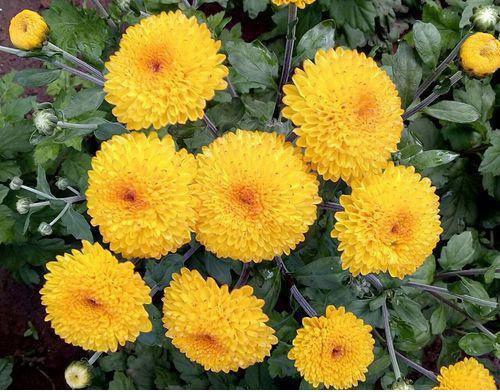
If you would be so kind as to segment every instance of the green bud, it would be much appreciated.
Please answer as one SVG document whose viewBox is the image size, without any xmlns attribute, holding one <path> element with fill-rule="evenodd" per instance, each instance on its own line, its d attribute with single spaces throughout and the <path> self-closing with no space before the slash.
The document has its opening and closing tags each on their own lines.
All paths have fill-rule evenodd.
<svg viewBox="0 0 500 392">
<path fill-rule="evenodd" d="M 350 282 L 349 286 L 353 291 L 357 298 L 363 298 L 367 296 L 367 295 L 371 293 L 371 284 L 363 277 L 353 277 Z"/>
<path fill-rule="evenodd" d="M 23 184 L 23 180 L 20 178 L 16 176 L 11 179 L 9 186 L 11 190 L 19 190 Z"/>
<path fill-rule="evenodd" d="M 499 16 L 498 11 L 496 7 L 492 5 L 482 5 L 474 9 L 474 12 L 470 20 L 477 30 L 484 32 L 490 31 L 495 29 L 495 27 L 499 20 Z"/>
<path fill-rule="evenodd" d="M 51 225 L 45 222 L 41 222 L 38 228 L 38 232 L 43 236 L 47 236 L 51 235 L 53 231 Z"/>
<path fill-rule="evenodd" d="M 74 361 L 67 367 L 64 374 L 66 382 L 70 388 L 75 389 L 82 389 L 88 387 L 91 383 L 92 377 L 91 368 L 86 361 Z"/>
<path fill-rule="evenodd" d="M 30 209 L 30 205 L 32 202 L 33 201 L 29 198 L 20 198 L 16 203 L 16 208 L 19 214 L 24 214 L 28 213 Z"/>
<path fill-rule="evenodd" d="M 46 109 L 36 112 L 33 118 L 34 124 L 39 133 L 49 136 L 53 134 L 58 120 L 54 110 L 50 109 Z"/>
<path fill-rule="evenodd" d="M 131 0 L 115 0 L 115 2 L 118 8 L 124 12 L 126 12 L 130 10 L 130 4 Z"/>
<path fill-rule="evenodd" d="M 68 189 L 66 188 L 70 185 L 68 180 L 67 179 L 63 177 L 59 177 L 56 182 L 55 185 L 58 189 L 63 190 Z"/>
<path fill-rule="evenodd" d="M 415 389 L 412 384 L 411 381 L 402 379 L 395 382 L 394 382 L 391 388 L 394 390 L 413 390 Z"/>
</svg>

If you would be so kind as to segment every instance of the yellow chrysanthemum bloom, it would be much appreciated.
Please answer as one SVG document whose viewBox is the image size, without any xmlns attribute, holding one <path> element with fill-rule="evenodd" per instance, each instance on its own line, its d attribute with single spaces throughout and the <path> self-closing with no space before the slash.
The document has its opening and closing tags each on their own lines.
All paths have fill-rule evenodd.
<svg viewBox="0 0 500 392">
<path fill-rule="evenodd" d="M 303 327 L 297 330 L 297 335 L 293 341 L 293 346 L 288 355 L 290 359 L 295 361 L 295 366 L 300 373 L 308 383 L 312 384 L 315 388 L 322 384 L 327 388 L 332 387 L 336 389 L 346 389 L 357 385 L 359 381 L 365 381 L 365 374 L 369 365 L 373 362 L 374 357 L 373 350 L 375 342 L 371 334 L 372 328 L 352 313 L 345 311 L 344 307 L 337 308 L 331 304 L 326 310 L 326 316 L 306 318 L 303 319 Z"/>
<path fill-rule="evenodd" d="M 93 225 L 98 226 L 105 242 L 109 242 L 113 251 L 122 253 L 125 257 L 158 258 L 176 250 L 190 240 L 191 232 L 194 227 L 196 202 L 191 190 L 196 170 L 196 159 L 185 150 L 176 151 L 175 144 L 171 137 L 167 136 L 160 140 L 155 132 L 148 135 L 136 132 L 130 134 L 114 136 L 111 140 L 102 144 L 101 149 L 92 160 L 92 169 L 89 173 L 89 185 L 86 194 L 89 214 Z"/>
<path fill-rule="evenodd" d="M 321 200 L 318 196 L 318 182 L 315 176 L 311 174 L 300 153 L 292 144 L 284 142 L 284 137 L 273 133 L 239 130 L 235 133 L 227 133 L 204 148 L 202 153 L 197 156 L 199 167 L 194 189 L 199 200 L 198 217 L 196 232 L 197 239 L 209 250 L 221 257 L 228 257 L 246 262 L 268 260 L 283 253 L 288 254 L 300 242 L 304 240 L 304 234 L 316 218 L 316 206 Z"/>
<path fill-rule="evenodd" d="M 73 250 L 71 254 L 68 253 L 47 264 L 46 282 L 40 293 L 47 312 L 46 321 L 50 321 L 56 333 L 69 344 L 80 346 L 86 350 L 103 351 L 116 351 L 119 345 L 123 346 L 127 341 L 133 342 L 141 332 L 150 332 L 152 326 L 144 305 L 151 303 L 150 290 L 138 274 L 134 272 L 134 265 L 130 262 L 121 263 L 109 252 L 96 243 L 94 245 L 84 240 L 82 251 Z"/>
<path fill-rule="evenodd" d="M 272 3 L 278 6 L 282 6 L 291 4 L 295 4 L 299 9 L 304 9 L 306 6 L 315 2 L 315 0 L 272 0 Z"/>
<path fill-rule="evenodd" d="M 165 289 L 163 322 L 167 331 L 166 336 L 172 339 L 172 343 L 191 360 L 200 364 L 207 370 L 228 372 L 246 368 L 263 360 L 270 353 L 271 347 L 279 341 L 274 335 L 274 330 L 266 324 L 268 317 L 262 310 L 264 301 L 253 296 L 253 289 L 249 286 L 233 289 L 230 293 L 227 285 L 219 287 L 213 278 L 204 279 L 198 271 L 184 268 L 173 276 L 170 286 Z"/>
<path fill-rule="evenodd" d="M 450 366 L 440 368 L 440 374 L 436 377 L 439 383 L 435 390 L 497 390 L 495 380 L 486 368 L 474 358 L 465 358 L 465 359 Z"/>
<path fill-rule="evenodd" d="M 296 69 L 293 78 L 293 84 L 284 86 L 284 104 L 283 115 L 294 123 L 297 127 L 294 132 L 298 135 L 297 145 L 305 148 L 305 159 L 326 179 L 336 181 L 341 178 L 348 182 L 367 174 L 380 171 L 386 164 L 391 152 L 396 151 L 403 127 L 401 102 L 395 86 L 385 71 L 378 67 L 374 60 L 356 51 L 339 48 L 326 51 L 320 50 L 316 53 L 315 61 L 306 60 L 303 65 L 303 69 Z"/>
<path fill-rule="evenodd" d="M 391 162 L 383 173 L 364 177 L 360 183 L 353 187 L 351 195 L 340 196 L 340 204 L 344 207 L 344 211 L 334 214 L 337 221 L 331 235 L 339 240 L 339 250 L 343 251 L 341 258 L 343 268 L 348 269 L 353 275 L 373 273 L 388 272 L 391 276 L 401 278 L 414 272 L 432 252 L 437 243 L 442 232 L 439 216 L 439 199 L 429 179 L 420 177 L 413 167 L 395 166 Z"/>
<path fill-rule="evenodd" d="M 106 65 L 109 72 L 105 77 L 106 100 L 114 105 L 113 114 L 131 130 L 146 129 L 152 125 L 157 129 L 169 124 L 184 123 L 188 120 L 194 121 L 203 117 L 206 102 L 212 99 L 216 90 L 223 90 L 228 86 L 224 79 L 228 74 L 228 70 L 223 64 L 226 56 L 218 53 L 222 42 L 212 39 L 210 31 L 205 24 L 199 24 L 194 16 L 188 19 L 185 15 L 178 11 L 151 16 L 143 19 L 138 25 L 129 27 L 121 39 L 119 51 L 112 56 Z"/>
<path fill-rule="evenodd" d="M 460 49 L 460 61 L 465 71 L 474 76 L 480 77 L 484 77 L 494 73 L 500 66 L 500 41 L 491 34 L 487 33 L 477 32 L 466 39 L 463 43 Z"/>
<path fill-rule="evenodd" d="M 45 40 L 49 32 L 49 28 L 42 16 L 36 12 L 29 10 L 23 10 L 13 17 L 10 23 L 9 30 L 10 40 L 15 47 L 25 50 L 32 50 L 41 47 Z"/>
</svg>

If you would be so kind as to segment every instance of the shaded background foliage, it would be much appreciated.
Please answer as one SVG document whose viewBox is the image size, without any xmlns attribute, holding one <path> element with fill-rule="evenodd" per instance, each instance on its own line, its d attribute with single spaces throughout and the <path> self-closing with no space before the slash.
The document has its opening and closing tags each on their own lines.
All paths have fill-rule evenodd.
<svg viewBox="0 0 500 392">
<path fill-rule="evenodd" d="M 0 387 L 64 388 L 63 371 L 68 363 L 87 354 L 58 340 L 45 321 L 38 294 L 46 262 L 67 250 L 79 247 L 81 239 L 101 240 L 99 231 L 89 225 L 84 204 L 79 204 L 55 226 L 51 237 L 41 237 L 36 228 L 43 221 L 51 221 L 62 206 L 55 204 L 21 216 L 15 210 L 16 199 L 29 193 L 9 191 L 8 182 L 15 175 L 60 197 L 69 195 L 53 186 L 60 175 L 85 192 L 90 161 L 101 141 L 125 130 L 117 126 L 100 88 L 37 62 L 2 54 L 0 60 L 0 198 Z M 445 80 L 459 68 L 456 62 L 450 65 L 438 82 L 442 99 L 408 120 L 394 161 L 415 166 L 423 175 L 430 177 L 441 199 L 443 237 L 435 252 L 414 275 L 402 281 L 382 276 L 389 302 L 396 349 L 433 371 L 466 355 L 475 356 L 498 377 L 499 342 L 478 331 L 471 317 L 496 332 L 496 310 L 467 303 L 454 302 L 464 313 L 458 312 L 436 298 L 402 284 L 409 280 L 448 288 L 452 292 L 493 300 L 497 297 L 500 256 L 496 240 L 500 215 L 500 137 L 498 129 L 499 76 L 482 80 L 466 78 L 451 88 Z M 341 46 L 356 48 L 376 58 L 396 83 L 405 108 L 411 106 L 418 87 L 470 27 L 469 20 L 474 6 L 493 3 L 488 0 L 417 1 L 413 0 L 320 0 L 299 12 L 294 67 L 313 56 L 317 49 Z M 286 356 L 304 313 L 290 297 L 288 284 L 272 261 L 251 267 L 249 282 L 257 296 L 266 300 L 265 310 L 280 341 L 267 361 L 236 373 L 218 374 L 207 372 L 181 355 L 164 336 L 161 320 L 161 294 L 148 309 L 155 329 L 116 353 L 102 357 L 94 368 L 94 388 L 310 388 L 300 377 Z M 231 80 L 239 97 L 232 97 L 228 91 L 218 92 L 206 112 L 221 131 L 239 128 L 287 132 L 292 124 L 272 119 L 286 32 L 287 10 L 274 8 L 268 0 L 219 0 L 214 2 L 198 1 L 198 10 L 184 10 L 206 22 L 227 53 Z M 331 212 L 320 210 L 318 219 L 296 251 L 284 260 L 300 290 L 321 315 L 328 304 L 342 305 L 375 327 L 383 327 L 380 305 L 384 299 L 365 280 L 354 278 L 340 268 L 336 241 L 329 236 L 334 222 Z M 7 33 L 9 19 L 22 8 L 41 9 L 51 29 L 50 41 L 103 70 L 103 61 L 116 49 L 119 38 L 95 12 L 69 0 L 2 2 L 0 8 L 0 44 L 9 45 Z M 50 101 L 72 122 L 100 125 L 97 131 L 79 132 L 66 129 L 53 136 L 35 137 L 30 112 L 35 101 Z M 235 285 L 241 271 L 241 263 L 229 259 L 221 260 L 200 248 L 185 264 L 215 278 L 221 284 Z M 183 266 L 184 247 L 179 253 L 156 260 L 135 260 L 149 286 L 166 287 L 173 273 Z M 178 145 L 196 153 L 212 139 L 202 122 L 164 128 L 159 133 L 172 133 Z M 377 342 L 375 359 L 361 388 L 388 388 L 395 381 L 385 346 Z M 153 13 L 180 7 L 177 0 L 135 0 L 135 6 Z M 321 182 L 322 199 L 334 202 L 349 189 L 342 183 Z M 131 25 L 139 20 L 132 11 L 124 13 L 112 2 L 108 8 L 114 19 Z M 428 388 L 434 384 L 401 363 L 403 374 L 419 388 Z M 480 268 L 482 273 L 460 277 L 448 271 Z"/>
</svg>

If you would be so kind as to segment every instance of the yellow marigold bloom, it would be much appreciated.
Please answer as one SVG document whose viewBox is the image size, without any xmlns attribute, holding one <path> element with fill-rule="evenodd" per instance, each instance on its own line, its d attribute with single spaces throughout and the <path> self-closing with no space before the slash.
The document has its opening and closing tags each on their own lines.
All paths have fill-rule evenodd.
<svg viewBox="0 0 500 392">
<path fill-rule="evenodd" d="M 176 151 L 175 144 L 171 137 L 167 136 L 160 140 L 155 132 L 148 135 L 136 132 L 129 134 L 115 136 L 109 141 L 102 144 L 101 149 L 92 160 L 92 169 L 89 173 L 89 186 L 86 193 L 89 213 L 93 225 L 98 226 L 105 242 L 109 242 L 113 251 L 122 253 L 125 257 L 158 258 L 170 252 L 174 252 L 181 246 L 189 241 L 195 220 L 195 200 L 191 190 L 196 170 L 196 159 L 185 150 Z"/>
<path fill-rule="evenodd" d="M 173 276 L 170 286 L 165 289 L 163 322 L 166 329 L 166 336 L 172 339 L 172 343 L 191 360 L 200 364 L 207 370 L 228 372 L 246 368 L 263 360 L 270 353 L 271 347 L 279 341 L 274 335 L 274 330 L 265 324 L 269 319 L 262 309 L 264 301 L 253 296 L 253 289 L 249 285 L 230 291 L 227 285 L 219 287 L 213 278 L 204 279 L 198 271 L 184 268 Z"/>
<path fill-rule="evenodd" d="M 10 23 L 9 30 L 10 40 L 15 47 L 25 50 L 32 50 L 41 47 L 49 32 L 49 28 L 42 16 L 35 12 L 27 9 L 22 11 L 13 17 Z"/>
<path fill-rule="evenodd" d="M 466 39 L 460 49 L 460 58 L 462 66 L 466 72 L 474 76 L 480 77 L 484 77 L 494 73 L 500 66 L 500 41 L 491 34 L 487 33 L 477 32 Z"/>
<path fill-rule="evenodd" d="M 202 153 L 197 156 L 199 167 L 194 189 L 199 200 L 198 217 L 196 232 L 197 239 L 209 250 L 221 257 L 228 257 L 246 262 L 268 260 L 283 253 L 288 254 L 300 242 L 304 240 L 304 234 L 316 218 L 316 206 L 321 200 L 318 196 L 318 181 L 303 161 L 299 150 L 289 143 L 285 143 L 283 135 L 279 136 L 274 133 L 239 130 L 235 133 L 227 133 L 204 148 Z"/>
<path fill-rule="evenodd" d="M 278 6 L 288 5 L 291 4 L 295 4 L 299 9 L 303 9 L 308 5 L 314 3 L 315 0 L 272 0 L 272 4 L 273 3 Z"/>
<path fill-rule="evenodd" d="M 450 366 L 440 368 L 440 374 L 436 377 L 439 383 L 435 390 L 497 390 L 495 380 L 486 368 L 474 358 L 465 358 L 465 359 Z"/>
<path fill-rule="evenodd" d="M 364 177 L 360 183 L 353 187 L 351 195 L 340 196 L 340 203 L 345 210 L 334 215 L 337 221 L 331 235 L 339 240 L 339 250 L 343 251 L 341 258 L 343 268 L 348 269 L 353 275 L 373 273 L 388 272 L 391 276 L 401 278 L 414 272 L 432 252 L 438 241 L 442 230 L 439 217 L 439 199 L 429 179 L 420 177 L 413 167 L 395 166 L 391 162 L 382 174 L 374 174 Z"/>
<path fill-rule="evenodd" d="M 373 350 L 375 342 L 371 334 L 372 328 L 352 313 L 345 311 L 344 307 L 337 308 L 331 304 L 326 310 L 326 316 L 306 318 L 303 319 L 303 327 L 297 330 L 297 335 L 293 341 L 293 346 L 288 355 L 290 359 L 295 361 L 295 366 L 300 373 L 308 383 L 312 384 L 315 388 L 322 384 L 327 388 L 332 387 L 336 389 L 346 389 L 357 385 L 359 381 L 365 381 L 365 374 L 369 365 L 373 362 L 374 357 Z"/>
<path fill-rule="evenodd" d="M 94 245 L 84 240 L 82 251 L 73 250 L 71 254 L 68 253 L 47 264 L 46 282 L 40 293 L 47 312 L 46 321 L 50 321 L 56 333 L 69 344 L 80 346 L 86 350 L 103 351 L 114 351 L 128 341 L 133 342 L 141 332 L 149 332 L 152 326 L 144 306 L 151 302 L 148 288 L 138 273 L 134 273 L 134 265 L 130 262 L 121 263 L 109 252 L 96 243 Z"/>
<path fill-rule="evenodd" d="M 363 175 L 380 171 L 386 164 L 391 152 L 396 151 L 403 127 L 401 102 L 395 86 L 385 71 L 378 67 L 374 60 L 357 51 L 338 48 L 326 51 L 320 50 L 316 53 L 315 61 L 306 60 L 303 65 L 304 70 L 296 68 L 293 78 L 293 84 L 284 86 L 284 104 L 283 115 L 296 125 L 297 145 L 305 148 L 305 159 L 326 179 L 336 181 L 341 178 L 348 182 Z"/>
<path fill-rule="evenodd" d="M 106 64 L 109 73 L 105 77 L 106 100 L 115 106 L 113 112 L 120 122 L 125 123 L 128 129 L 138 130 L 147 128 L 152 125 L 157 129 L 169 124 L 184 123 L 188 120 L 196 120 L 203 117 L 206 102 L 212 99 L 216 90 L 223 90 L 228 86 L 224 79 L 229 71 L 223 64 L 226 56 L 218 53 L 222 42 L 212 40 L 210 32 L 205 24 L 199 24 L 194 16 L 188 19 L 185 15 L 178 11 L 151 16 L 143 19 L 139 24 L 128 28 L 121 40 L 119 49 Z"/>
</svg>

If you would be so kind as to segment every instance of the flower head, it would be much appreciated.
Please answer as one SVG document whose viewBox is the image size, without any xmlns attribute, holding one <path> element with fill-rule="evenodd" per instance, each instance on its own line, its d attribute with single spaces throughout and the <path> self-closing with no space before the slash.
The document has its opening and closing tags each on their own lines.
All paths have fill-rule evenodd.
<svg viewBox="0 0 500 392">
<path fill-rule="evenodd" d="M 92 169 L 89 173 L 89 186 L 86 193 L 88 206 L 93 225 L 98 226 L 105 242 L 110 242 L 111 250 L 122 253 L 126 257 L 148 257 L 159 258 L 169 252 L 174 252 L 181 246 L 189 241 L 195 218 L 195 200 L 191 191 L 192 182 L 196 172 L 196 159 L 184 150 L 177 151 L 173 140 L 169 135 L 160 140 L 155 132 L 148 136 L 137 132 L 116 136 L 103 144 L 92 161 Z"/>
<path fill-rule="evenodd" d="M 364 381 L 368 366 L 372 363 L 374 357 L 373 350 L 375 342 L 371 335 L 372 328 L 353 314 L 345 311 L 344 307 L 337 308 L 331 305 L 326 308 L 326 316 L 307 318 L 303 318 L 303 327 L 298 330 L 288 357 L 295 361 L 295 366 L 305 380 L 316 388 L 322 383 L 326 388 L 333 387 L 337 389 L 346 389 L 357 385 L 359 381 Z"/>
<path fill-rule="evenodd" d="M 200 202 L 196 232 L 197 239 L 209 250 L 221 257 L 229 257 L 247 262 L 252 261 L 258 262 L 271 259 L 277 255 L 286 254 L 304 239 L 304 234 L 316 218 L 316 206 L 320 201 L 318 194 L 318 182 L 314 175 L 310 173 L 299 151 L 289 143 L 284 143 L 284 138 L 273 133 L 246 131 L 239 130 L 235 133 L 227 133 L 203 149 L 203 153 L 196 156 L 199 163 L 198 174 L 195 181 L 195 192 Z"/>
<path fill-rule="evenodd" d="M 484 77 L 494 73 L 500 66 L 500 41 L 491 34 L 479 32 L 467 38 L 463 43 L 460 49 L 460 59 L 463 69 L 473 76 L 480 77 Z"/>
<path fill-rule="evenodd" d="M 474 358 L 465 358 L 465 359 L 450 366 L 440 368 L 440 374 L 436 377 L 439 383 L 435 390 L 496 390 L 495 380 L 487 369 Z"/>
<path fill-rule="evenodd" d="M 184 123 L 188 120 L 196 120 L 203 117 L 206 102 L 212 99 L 216 90 L 223 90 L 228 86 L 224 79 L 228 74 L 228 70 L 223 64 L 225 56 L 218 53 L 221 43 L 212 39 L 210 32 L 205 24 L 199 24 L 194 16 L 188 19 L 185 15 L 178 11 L 151 16 L 143 19 L 138 25 L 129 27 L 121 39 L 119 51 L 112 56 L 106 65 L 109 72 L 106 76 L 105 90 L 107 94 L 105 99 L 116 107 L 112 110 L 120 122 L 126 123 L 128 129 L 138 130 L 147 128 L 152 125 L 157 129 L 169 124 Z"/>
<path fill-rule="evenodd" d="M 272 0 L 272 1 L 275 5 L 280 6 L 292 4 L 295 4 L 299 9 L 303 9 L 308 5 L 314 3 L 315 0 Z"/>
<path fill-rule="evenodd" d="M 339 250 L 343 251 L 341 258 L 343 269 L 349 269 L 352 275 L 384 272 L 388 271 L 391 276 L 401 278 L 414 272 L 432 252 L 437 243 L 442 232 L 439 216 L 439 199 L 429 179 L 420 177 L 412 167 L 395 166 L 391 162 L 382 174 L 373 174 L 366 177 L 352 189 L 352 195 L 341 195 L 340 202 L 345 210 L 334 215 L 337 221 L 331 235 L 340 241 Z"/>
<path fill-rule="evenodd" d="M 75 389 L 81 389 L 85 388 L 89 386 L 92 380 L 92 376 L 91 369 L 89 365 L 86 361 L 74 361 L 67 367 L 64 374 L 66 382 L 70 388 Z"/>
<path fill-rule="evenodd" d="M 11 19 L 9 30 L 10 40 L 15 47 L 25 50 L 32 50 L 41 47 L 49 32 L 49 28 L 42 16 L 36 12 L 27 9 L 20 12 Z"/>
<path fill-rule="evenodd" d="M 272 345 L 277 343 L 277 339 L 274 335 L 274 330 L 265 324 L 269 319 L 262 309 L 264 301 L 253 296 L 253 289 L 249 285 L 229 291 L 227 284 L 219 287 L 213 278 L 204 279 L 197 271 L 184 268 L 178 273 L 174 274 L 170 286 L 165 289 L 163 322 L 166 329 L 166 336 L 172 338 L 172 343 L 190 359 L 202 365 L 206 370 L 227 372 L 245 368 L 263 360 L 270 352 Z"/>
<path fill-rule="evenodd" d="M 144 306 L 150 303 L 149 289 L 138 274 L 134 272 L 134 265 L 130 262 L 121 263 L 109 252 L 96 243 L 94 244 L 84 241 L 82 251 L 73 250 L 71 254 L 68 253 L 47 264 L 46 282 L 40 292 L 47 312 L 46 321 L 50 321 L 56 333 L 68 343 L 90 350 L 99 351 L 116 351 L 119 345 L 123 345 L 128 341 L 134 341 L 140 333 L 150 331 L 152 326 Z"/>
<path fill-rule="evenodd" d="M 477 29 L 484 32 L 486 31 L 493 30 L 500 19 L 498 11 L 496 6 L 491 5 L 480 5 L 474 9 L 473 15 L 470 19 L 471 21 Z"/>
<path fill-rule="evenodd" d="M 57 125 L 58 117 L 53 109 L 44 109 L 34 113 L 33 120 L 35 127 L 38 131 L 40 133 L 44 135 L 52 135 Z"/>
<path fill-rule="evenodd" d="M 396 151 L 403 127 L 401 103 L 395 86 L 386 73 L 370 58 L 353 50 L 339 49 L 321 50 L 316 53 L 315 61 L 306 60 L 303 65 L 303 69 L 296 69 L 293 78 L 293 84 L 284 86 L 284 104 L 283 115 L 296 125 L 297 145 L 305 148 L 305 158 L 324 178 L 336 181 L 341 178 L 348 182 L 366 174 L 380 171 L 386 164 L 391 152 Z"/>
</svg>

